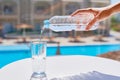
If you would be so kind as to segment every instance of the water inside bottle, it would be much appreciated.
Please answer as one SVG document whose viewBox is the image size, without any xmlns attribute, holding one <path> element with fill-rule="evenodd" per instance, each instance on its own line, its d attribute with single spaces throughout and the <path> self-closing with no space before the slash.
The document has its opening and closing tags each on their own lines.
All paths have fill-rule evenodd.
<svg viewBox="0 0 120 80">
<path fill-rule="evenodd" d="M 71 16 L 67 15 L 63 16 L 54 16 L 48 20 L 45 20 L 44 23 L 45 27 L 57 32 L 59 32 L 62 31 L 60 32 L 65 31 L 73 31 L 71 30 L 80 31 L 86 31 L 86 27 L 91 20 L 94 19 L 94 15 L 92 13 L 88 13 L 82 12 L 84 13 L 80 13 L 75 16 Z M 98 23 L 94 24 L 90 29 L 90 30 L 94 30 L 98 28 L 97 27 Z"/>
</svg>

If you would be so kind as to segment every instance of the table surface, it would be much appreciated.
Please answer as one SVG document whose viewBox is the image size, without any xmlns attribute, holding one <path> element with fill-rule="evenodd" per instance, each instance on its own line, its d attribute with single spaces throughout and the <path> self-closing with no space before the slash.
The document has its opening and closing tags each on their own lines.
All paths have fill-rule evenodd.
<svg viewBox="0 0 120 80">
<path fill-rule="evenodd" d="M 56 77 L 61 77 L 65 76 L 78 74 L 82 73 L 86 73 L 92 71 L 97 71 L 103 73 L 112 75 L 116 76 L 120 76 L 120 62 L 108 59 L 98 57 L 86 56 L 81 56 L 75 55 L 77 56 L 59 56 L 51 57 L 47 57 L 46 66 L 46 72 L 48 79 Z M 0 70 L 0 80 L 29 80 L 32 73 L 32 66 L 31 59 L 29 58 L 27 59 L 25 59 L 14 62 L 7 65 Z"/>
</svg>

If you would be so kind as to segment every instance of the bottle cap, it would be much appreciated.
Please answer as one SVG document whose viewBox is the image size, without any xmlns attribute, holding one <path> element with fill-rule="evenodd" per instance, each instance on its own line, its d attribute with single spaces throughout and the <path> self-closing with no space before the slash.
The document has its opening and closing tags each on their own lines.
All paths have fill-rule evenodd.
<svg viewBox="0 0 120 80">
<path fill-rule="evenodd" d="M 50 20 L 44 20 L 44 28 L 49 28 L 49 23 L 50 25 L 49 21 Z"/>
</svg>

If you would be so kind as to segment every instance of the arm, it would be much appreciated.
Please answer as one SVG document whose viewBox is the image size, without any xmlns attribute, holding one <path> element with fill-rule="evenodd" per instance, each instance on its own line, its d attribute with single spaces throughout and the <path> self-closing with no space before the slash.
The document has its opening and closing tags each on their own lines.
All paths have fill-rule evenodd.
<svg viewBox="0 0 120 80">
<path fill-rule="evenodd" d="M 94 19 L 89 22 L 86 28 L 86 30 L 89 30 L 92 26 L 93 25 L 98 21 L 104 20 L 105 19 L 112 15 L 112 14 L 120 12 L 120 1 L 119 3 L 105 7 L 99 8 L 90 8 L 84 9 L 80 9 L 74 12 L 73 13 L 71 16 L 75 16 L 82 12 L 93 13 L 95 17 L 94 18 Z"/>
<path fill-rule="evenodd" d="M 104 15 L 106 11 L 106 17 L 114 14 L 120 12 L 120 2 L 115 4 L 105 7 L 101 8 L 100 7 L 101 11 L 105 12 L 104 13 Z M 100 9 L 98 9 L 98 10 L 99 10 Z M 104 16 L 103 15 L 103 17 L 104 17 Z"/>
<path fill-rule="evenodd" d="M 103 20 L 112 15 L 116 13 L 120 12 L 120 2 L 106 7 L 98 8 L 93 8 L 93 10 L 98 11 L 98 13 L 96 17 L 98 21 L 99 21 Z"/>
<path fill-rule="evenodd" d="M 118 3 L 117 3 L 113 5 L 111 5 L 109 10 L 112 11 L 112 15 L 114 13 L 120 12 L 120 2 Z"/>
</svg>

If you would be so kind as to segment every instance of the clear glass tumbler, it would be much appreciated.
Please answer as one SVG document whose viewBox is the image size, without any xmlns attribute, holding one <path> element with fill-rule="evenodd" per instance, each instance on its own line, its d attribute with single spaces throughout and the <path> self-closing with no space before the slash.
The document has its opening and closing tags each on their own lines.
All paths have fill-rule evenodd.
<svg viewBox="0 0 120 80">
<path fill-rule="evenodd" d="M 46 73 L 45 74 L 46 60 L 46 42 L 38 41 L 32 41 L 30 45 L 31 47 L 32 61 L 32 63 L 33 73 L 30 80 L 47 80 Z"/>
</svg>

